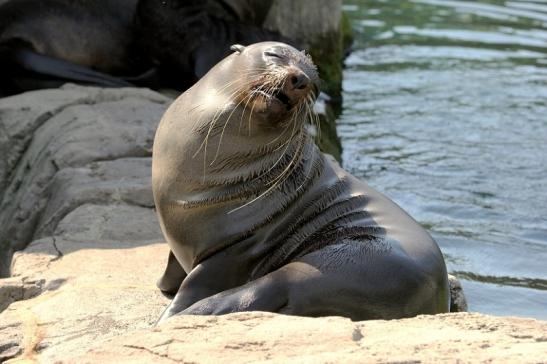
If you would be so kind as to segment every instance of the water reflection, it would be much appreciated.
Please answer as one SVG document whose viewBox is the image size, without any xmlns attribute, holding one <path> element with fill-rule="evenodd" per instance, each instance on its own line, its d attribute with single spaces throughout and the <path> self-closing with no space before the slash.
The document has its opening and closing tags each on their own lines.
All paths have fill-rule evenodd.
<svg viewBox="0 0 547 364">
<path fill-rule="evenodd" d="M 449 270 L 460 275 L 468 295 L 471 309 L 482 312 L 547 318 L 547 134 L 547 1 L 451 1 L 447 0 L 371 1 L 347 0 L 344 5 L 356 31 L 356 49 L 348 59 L 344 85 L 345 109 L 338 126 L 343 141 L 345 167 L 395 200 L 428 228 L 439 242 L 448 262 Z"/>
</svg>

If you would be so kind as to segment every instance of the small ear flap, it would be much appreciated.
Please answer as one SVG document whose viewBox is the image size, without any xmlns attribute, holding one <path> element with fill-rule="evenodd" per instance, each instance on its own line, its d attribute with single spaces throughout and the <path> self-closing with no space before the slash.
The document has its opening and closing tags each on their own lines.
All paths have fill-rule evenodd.
<svg viewBox="0 0 547 364">
<path fill-rule="evenodd" d="M 239 44 L 235 44 L 231 46 L 230 49 L 231 50 L 238 53 L 242 53 L 245 48 L 245 46 Z"/>
</svg>

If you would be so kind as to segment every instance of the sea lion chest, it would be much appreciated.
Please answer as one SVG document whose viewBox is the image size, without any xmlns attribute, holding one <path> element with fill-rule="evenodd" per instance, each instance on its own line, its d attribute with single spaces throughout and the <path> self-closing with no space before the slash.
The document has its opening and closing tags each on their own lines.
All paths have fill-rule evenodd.
<svg viewBox="0 0 547 364">
<path fill-rule="evenodd" d="M 265 274 L 305 251 L 309 251 L 330 243 L 321 237 L 323 231 L 331 231 L 332 241 L 341 236 L 337 227 L 354 225 L 367 226 L 370 234 L 377 231 L 369 228 L 376 226 L 366 211 L 366 201 L 363 196 L 355 191 L 353 179 L 332 160 L 318 151 L 311 139 L 306 146 L 303 161 L 284 182 L 264 196 L 244 193 L 253 190 L 252 181 L 191 193 L 187 193 L 159 208 L 160 215 L 171 250 L 188 273 L 201 261 L 217 253 L 223 254 L 224 266 L 240 270 L 251 279 Z M 337 231 L 336 235 L 332 235 L 332 231 Z"/>
</svg>

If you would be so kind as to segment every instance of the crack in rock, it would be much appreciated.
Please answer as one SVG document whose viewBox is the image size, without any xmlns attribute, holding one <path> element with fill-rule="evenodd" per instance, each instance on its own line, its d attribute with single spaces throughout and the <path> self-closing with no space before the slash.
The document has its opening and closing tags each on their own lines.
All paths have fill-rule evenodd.
<svg viewBox="0 0 547 364">
<path fill-rule="evenodd" d="M 155 356 L 161 357 L 169 360 L 173 362 L 179 363 L 180 361 L 169 357 L 168 354 L 164 354 L 158 353 L 148 348 L 142 346 L 127 344 L 126 344 L 122 347 L 133 348 L 131 349 L 141 350 L 145 351 Z"/>
<path fill-rule="evenodd" d="M 62 258 L 64 255 L 60 249 L 58 247 L 56 243 L 56 239 L 55 237 L 51 237 L 52 239 L 52 245 L 55 250 L 57 254 L 57 257 L 53 258 L 49 263 L 56 261 Z"/>
</svg>

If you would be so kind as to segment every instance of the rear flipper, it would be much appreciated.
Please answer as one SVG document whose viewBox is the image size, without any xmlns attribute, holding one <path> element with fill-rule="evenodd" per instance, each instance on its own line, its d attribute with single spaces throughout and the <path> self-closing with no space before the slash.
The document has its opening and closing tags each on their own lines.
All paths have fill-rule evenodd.
<svg viewBox="0 0 547 364">
<path fill-rule="evenodd" d="M 63 60 L 37 53 L 23 42 L 12 41 L 0 44 L 0 92 L 4 95 L 9 95 L 31 90 L 58 87 L 67 82 L 105 87 L 131 87 L 133 84 L 120 78 L 115 77 Z"/>
</svg>

